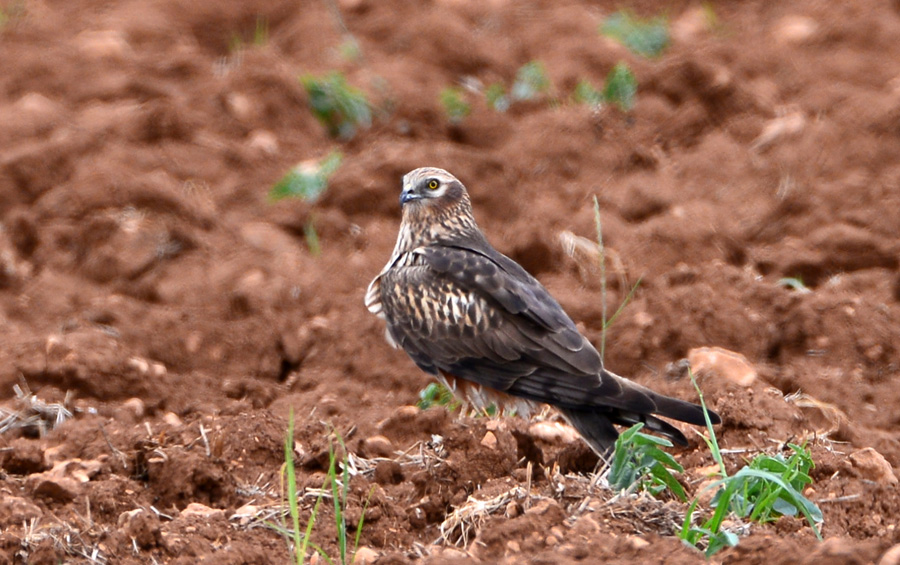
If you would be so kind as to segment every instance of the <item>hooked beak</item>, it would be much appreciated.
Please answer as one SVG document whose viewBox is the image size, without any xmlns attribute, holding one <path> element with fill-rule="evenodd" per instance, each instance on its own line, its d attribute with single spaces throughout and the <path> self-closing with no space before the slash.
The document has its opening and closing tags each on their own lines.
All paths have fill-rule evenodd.
<svg viewBox="0 0 900 565">
<path fill-rule="evenodd" d="M 400 202 L 401 206 L 406 203 L 411 201 L 418 200 L 422 198 L 422 196 L 413 192 L 411 188 L 405 188 L 401 193 L 400 198 Z"/>
</svg>

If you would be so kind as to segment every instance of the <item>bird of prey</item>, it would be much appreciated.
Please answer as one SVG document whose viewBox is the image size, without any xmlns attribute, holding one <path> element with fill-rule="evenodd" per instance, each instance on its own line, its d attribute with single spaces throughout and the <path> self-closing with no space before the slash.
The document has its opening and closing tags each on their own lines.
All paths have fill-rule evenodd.
<svg viewBox="0 0 900 565">
<path fill-rule="evenodd" d="M 402 219 L 396 246 L 385 267 L 369 285 L 365 300 L 368 309 L 386 322 L 386 338 L 392 346 L 403 349 L 422 370 L 433 375 L 463 401 L 483 410 L 493 403 L 502 412 L 511 410 L 527 418 L 542 402 L 556 407 L 597 454 L 607 457 L 619 433 L 613 424 L 629 426 L 638 422 L 681 445 L 688 445 L 683 433 L 658 416 L 698 425 L 706 425 L 701 406 L 659 394 L 604 369 L 600 356 L 549 292 L 517 263 L 494 249 L 477 226 L 465 186 L 447 171 L 431 167 L 415 169 L 403 177 L 401 197 Z M 720 423 L 719 416 L 709 411 L 711 422 Z"/>
</svg>

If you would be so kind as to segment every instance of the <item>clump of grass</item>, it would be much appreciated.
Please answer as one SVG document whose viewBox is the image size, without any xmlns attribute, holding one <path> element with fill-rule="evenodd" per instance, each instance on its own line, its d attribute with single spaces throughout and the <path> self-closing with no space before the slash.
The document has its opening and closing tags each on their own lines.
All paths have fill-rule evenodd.
<svg viewBox="0 0 900 565">
<path fill-rule="evenodd" d="M 575 103 L 588 105 L 598 107 L 602 105 L 605 101 L 602 93 L 598 90 L 586 79 L 582 79 L 577 84 L 573 92 L 572 97 Z"/>
<path fill-rule="evenodd" d="M 615 65 L 607 75 L 602 95 L 605 101 L 616 105 L 624 111 L 630 111 L 634 106 L 637 90 L 637 81 L 633 73 L 630 69 L 623 61 Z"/>
<path fill-rule="evenodd" d="M 733 475 L 728 476 L 703 396 L 691 372 L 691 381 L 698 393 L 704 411 L 709 437 L 703 437 L 719 467 L 720 479 L 709 485 L 707 489 L 717 489 L 712 504 L 715 509 L 712 516 L 697 527 L 691 524 L 700 499 L 696 497 L 688 507 L 679 537 L 686 543 L 695 547 L 705 541 L 707 545 L 705 553 L 708 558 L 725 547 L 737 545 L 739 540 L 736 534 L 722 529 L 723 522 L 730 513 L 740 518 L 763 522 L 772 521 L 783 515 L 792 516 L 804 515 L 817 538 L 823 539 L 817 525 L 823 521 L 821 510 L 801 493 L 804 487 L 812 483 L 809 472 L 815 465 L 807 447 L 793 444 L 787 446 L 793 453 L 789 456 L 760 454 Z"/>
<path fill-rule="evenodd" d="M 274 201 L 289 197 L 296 197 L 311 203 L 316 201 L 324 192 L 327 188 L 329 179 L 339 167 L 343 158 L 341 152 L 333 150 L 322 159 L 302 162 L 295 166 L 278 181 L 269 192 L 269 198 Z"/>
<path fill-rule="evenodd" d="M 426 410 L 433 406 L 445 406 L 450 411 L 455 411 L 460 405 L 451 391 L 446 387 L 441 384 L 432 382 L 419 392 L 419 400 L 416 405 L 422 410 Z"/>
<path fill-rule="evenodd" d="M 502 83 L 492 83 L 485 91 L 485 95 L 488 105 L 493 109 L 499 112 L 504 112 L 508 110 L 510 106 L 510 100 Z"/>
<path fill-rule="evenodd" d="M 442 90 L 439 97 L 446 116 L 452 124 L 459 124 L 470 114 L 471 108 L 468 102 L 465 100 L 463 91 L 459 88 L 455 87 L 449 87 Z"/>
<path fill-rule="evenodd" d="M 340 72 L 331 72 L 321 76 L 307 74 L 301 77 L 300 81 L 307 93 L 312 111 L 317 118 L 328 130 L 331 136 L 346 139 L 352 138 L 360 128 L 368 128 L 372 121 L 372 113 L 371 108 L 364 94 L 358 89 L 348 84 L 345 77 Z"/>
<path fill-rule="evenodd" d="M 539 61 L 530 61 L 518 69 L 516 78 L 511 89 L 511 96 L 513 100 L 530 100 L 543 93 L 549 90 L 551 84 L 544 65 Z"/>
<path fill-rule="evenodd" d="M 573 92 L 572 98 L 575 103 L 586 104 L 591 106 L 598 107 L 608 103 L 617 105 L 623 111 L 630 111 L 634 106 L 637 90 L 637 81 L 633 73 L 626 64 L 619 62 L 607 75 L 604 86 L 602 91 L 598 90 L 586 79 L 580 80 Z"/>
<path fill-rule="evenodd" d="M 352 562 L 358 546 L 364 522 L 365 515 L 374 487 L 370 491 L 357 522 L 351 547 L 346 521 L 346 512 L 350 483 L 348 459 L 346 455 L 346 447 L 341 437 L 337 435 L 338 442 L 344 453 L 340 478 L 337 471 L 337 458 L 333 442 L 329 444 L 329 468 L 324 482 L 305 528 L 305 533 L 301 536 L 297 484 L 293 456 L 293 434 L 294 426 L 293 413 L 291 409 L 285 443 L 285 460 L 283 476 L 286 487 L 287 503 L 292 527 L 289 531 L 283 523 L 280 531 L 289 537 L 293 545 L 294 560 L 299 565 L 303 565 L 309 548 L 317 552 L 327 563 L 332 564 L 336 561 L 344 565 Z M 339 553 L 336 560 L 331 559 L 322 547 L 310 541 L 312 532 L 322 500 L 329 489 L 334 504 L 335 526 Z"/>
<path fill-rule="evenodd" d="M 294 419 L 292 408 L 289 415 L 288 428 L 284 444 L 285 458 L 282 475 L 286 489 L 288 512 L 291 519 L 292 527 L 288 533 L 286 527 L 282 523 L 282 531 L 289 534 L 289 537 L 293 543 L 293 552 L 297 565 L 304 565 L 307 551 L 309 547 L 315 548 L 320 554 L 325 555 L 324 550 L 311 542 L 311 535 L 322 499 L 321 494 L 317 499 L 306 526 L 305 533 L 301 535 L 300 528 L 300 518 L 296 474 L 293 456 L 293 447 Z M 322 488 L 323 492 L 327 484 L 327 479 Z"/>
<path fill-rule="evenodd" d="M 634 53 L 646 57 L 657 57 L 667 48 L 670 42 L 670 37 L 667 19 L 662 16 L 646 19 L 640 18 L 626 10 L 619 10 L 606 18 L 600 27 L 600 33 L 621 43 Z"/>
<path fill-rule="evenodd" d="M 617 438 L 607 480 L 611 486 L 620 490 L 641 489 L 657 495 L 668 489 L 682 502 L 688 499 L 682 486 L 674 476 L 672 471 L 681 473 L 685 469 L 670 455 L 659 447 L 672 447 L 672 443 L 665 439 L 641 433 L 644 423 L 638 423 L 624 432 Z"/>
</svg>

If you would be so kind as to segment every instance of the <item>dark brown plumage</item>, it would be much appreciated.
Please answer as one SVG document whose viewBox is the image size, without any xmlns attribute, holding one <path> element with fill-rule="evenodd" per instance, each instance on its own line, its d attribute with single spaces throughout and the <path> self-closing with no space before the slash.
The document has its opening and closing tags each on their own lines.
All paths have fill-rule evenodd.
<svg viewBox="0 0 900 565">
<path fill-rule="evenodd" d="M 706 424 L 700 406 L 656 393 L 604 369 L 598 352 L 578 331 L 572 321 L 543 286 L 514 261 L 494 250 L 477 227 L 465 187 L 452 175 L 439 168 L 419 168 L 404 176 L 400 200 L 403 216 L 398 239 L 390 260 L 368 288 L 366 306 L 385 321 L 387 338 L 391 344 L 404 350 L 421 369 L 435 376 L 464 400 L 483 410 L 493 402 L 502 410 L 514 409 L 525 417 L 541 402 L 556 407 L 599 455 L 606 454 L 619 434 L 613 424 L 628 425 L 644 421 L 646 428 L 685 446 L 687 441 L 681 432 L 654 414 L 698 425 Z M 710 412 L 713 423 L 721 422 L 717 415 Z"/>
</svg>

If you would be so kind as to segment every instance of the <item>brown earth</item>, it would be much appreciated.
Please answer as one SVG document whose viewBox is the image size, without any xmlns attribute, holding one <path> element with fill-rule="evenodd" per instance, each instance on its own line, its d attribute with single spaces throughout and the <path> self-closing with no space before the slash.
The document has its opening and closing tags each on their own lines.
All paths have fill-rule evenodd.
<svg viewBox="0 0 900 565">
<path fill-rule="evenodd" d="M 714 23 L 697 2 L 632 2 L 639 14 L 667 13 L 675 39 L 660 59 L 639 58 L 596 31 L 618 2 L 340 1 L 345 31 L 328 2 L 244 2 L 2 0 L 0 113 L 0 392 L 7 413 L 65 403 L 74 417 L 42 435 L 36 426 L 9 429 L 0 438 L 0 563 L 287 563 L 286 540 L 264 521 L 277 524 L 288 412 L 296 414 L 297 474 L 301 487 L 321 487 L 332 429 L 342 434 L 358 472 L 349 485 L 348 520 L 355 525 L 371 492 L 360 543 L 386 562 L 701 562 L 703 556 L 671 535 L 686 507 L 638 497 L 617 500 L 581 477 L 595 462 L 580 444 L 540 439 L 523 420 L 471 418 L 409 408 L 428 381 L 403 354 L 386 346 L 381 325 L 363 306 L 364 288 L 387 260 L 397 234 L 399 176 L 420 165 L 442 166 L 469 186 L 477 217 L 492 242 L 539 277 L 595 343 L 601 342 L 601 280 L 589 257 L 566 254 L 560 233 L 595 239 L 592 196 L 598 196 L 610 263 L 608 305 L 613 310 L 640 277 L 640 288 L 607 336 L 608 367 L 668 394 L 695 399 L 690 382 L 666 367 L 700 346 L 717 346 L 744 354 L 761 376 L 745 387 L 712 373 L 701 379 L 707 400 L 725 419 L 718 433 L 732 470 L 753 453 L 808 439 L 817 464 L 808 496 L 823 509 L 823 543 L 799 519 L 752 526 L 737 547 L 716 554 L 721 563 L 871 563 L 899 541 L 900 495 L 890 476 L 854 453 L 869 446 L 900 468 L 900 3 L 890 2 L 713 2 Z M 332 140 L 310 112 L 299 75 L 339 69 L 376 107 L 373 125 L 345 143 Z M 471 92 L 472 115 L 451 125 L 438 102 L 441 89 L 458 83 L 511 83 L 522 63 L 543 60 L 553 84 L 551 93 L 498 114 Z M 336 146 L 345 156 L 325 195 L 316 203 L 267 199 L 269 188 L 297 162 L 321 157 Z M 582 77 L 598 85 L 618 61 L 627 61 L 640 82 L 632 112 L 574 104 L 569 95 Z M 502 501 L 499 510 L 472 522 L 466 549 L 438 543 L 439 525 L 470 497 Z M 692 431 L 692 448 L 676 452 L 693 495 L 713 460 Z M 326 500 L 312 539 L 337 556 L 332 510 Z M 311 254 L 303 235 L 310 221 L 319 233 L 321 255 Z M 810 293 L 778 283 L 784 277 L 801 278 Z M 303 525 L 315 499 L 314 490 L 301 501 Z M 360 47 L 356 59 L 340 48 L 352 36 Z M 267 24 L 268 38 L 253 44 L 257 21 Z M 16 401 L 14 385 L 36 396 Z"/>
</svg>

